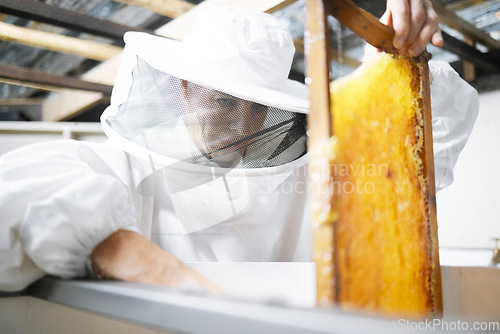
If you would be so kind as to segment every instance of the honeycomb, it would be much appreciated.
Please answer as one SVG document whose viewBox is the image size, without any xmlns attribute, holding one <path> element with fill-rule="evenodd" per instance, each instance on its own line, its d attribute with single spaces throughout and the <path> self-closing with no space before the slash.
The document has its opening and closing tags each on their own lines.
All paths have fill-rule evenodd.
<svg viewBox="0 0 500 334">
<path fill-rule="evenodd" d="M 401 317 L 415 317 L 428 316 L 438 309 L 435 294 L 439 267 L 436 263 L 437 235 L 432 234 L 432 222 L 429 204 L 429 181 L 426 167 L 424 149 L 424 95 L 423 66 L 412 58 L 380 53 L 366 61 L 354 73 L 332 82 L 331 87 L 332 128 L 334 136 L 312 160 L 313 165 L 318 164 L 317 155 L 323 156 L 323 170 L 328 167 L 328 185 L 324 183 L 322 193 L 330 195 L 329 204 L 312 205 L 315 243 L 314 256 L 317 265 L 319 302 L 333 300 L 344 308 L 374 312 Z"/>
</svg>

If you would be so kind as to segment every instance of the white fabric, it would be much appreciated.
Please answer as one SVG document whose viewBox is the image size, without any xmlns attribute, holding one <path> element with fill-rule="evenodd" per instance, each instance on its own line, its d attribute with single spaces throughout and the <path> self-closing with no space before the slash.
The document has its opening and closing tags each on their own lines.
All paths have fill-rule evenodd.
<svg viewBox="0 0 500 334">
<path fill-rule="evenodd" d="M 121 228 L 136 228 L 138 220 L 138 212 L 132 202 L 131 193 L 127 186 L 106 163 L 104 159 L 114 159 L 120 164 L 119 156 L 99 145 L 73 141 L 59 141 L 29 146 L 7 153 L 0 158 L 0 290 L 14 290 L 21 289 L 45 273 L 66 277 L 85 276 L 85 263 L 93 247 L 113 232 Z"/>
<path fill-rule="evenodd" d="M 433 79 L 431 86 L 431 107 L 433 115 L 432 120 L 435 169 L 436 189 L 438 191 L 449 185 L 453 182 L 453 171 L 459 155 L 468 139 L 474 125 L 479 109 L 479 101 L 477 91 L 465 82 L 459 76 L 448 63 L 441 61 L 430 61 L 429 66 Z"/>
<path fill-rule="evenodd" d="M 275 211 L 282 205 L 273 198 L 278 197 L 282 198 L 289 197 L 292 192 L 292 197 L 305 196 L 305 187 L 297 191 L 290 185 L 300 184 L 305 185 L 305 167 L 307 156 L 302 157 L 291 163 L 275 167 L 252 169 L 230 169 L 201 166 L 180 162 L 166 166 L 155 166 L 153 159 L 147 162 L 130 155 L 130 160 L 137 192 L 148 197 L 162 198 L 162 205 L 169 201 L 170 213 L 174 214 L 177 221 L 175 231 L 170 229 L 167 233 L 175 233 L 184 235 L 203 230 L 220 223 L 227 225 L 252 216 L 252 220 L 265 221 L 271 217 L 270 213 Z M 272 218 L 279 224 L 287 224 L 282 219 Z M 288 194 L 283 194 L 282 188 Z"/>
<path fill-rule="evenodd" d="M 125 98 L 129 90 L 131 66 L 135 63 L 134 54 L 144 59 L 152 66 L 159 70 L 179 78 L 247 100 L 278 108 L 307 114 L 310 105 L 307 86 L 288 78 L 295 50 L 292 37 L 276 18 L 271 15 L 248 9 L 212 5 L 205 7 L 198 15 L 188 35 L 182 42 L 138 32 L 127 32 L 124 37 L 126 45 L 119 75 L 113 94 L 117 97 L 111 102 L 119 104 L 121 98 Z"/>
<path fill-rule="evenodd" d="M 309 261 L 311 238 L 306 209 L 305 157 L 287 167 L 276 169 L 284 179 L 276 189 L 252 199 L 255 203 L 244 209 L 245 213 L 230 221 L 208 226 L 183 226 L 177 218 L 168 188 L 163 184 L 143 177 L 152 169 L 148 162 L 137 159 L 108 144 L 95 144 L 73 141 L 60 141 L 39 144 L 15 150 L 0 157 L 0 290 L 11 291 L 22 289 L 45 273 L 66 277 L 85 275 L 85 263 L 94 246 L 118 229 L 124 228 L 138 231 L 185 262 L 219 261 Z M 432 96 L 437 186 L 441 188 L 451 182 L 454 164 L 470 133 L 477 113 L 477 93 L 454 73 L 449 66 L 442 63 L 430 63 L 433 75 Z M 263 173 L 248 169 L 247 178 L 273 175 L 273 169 Z M 261 209 L 253 210 L 254 204 Z"/>
</svg>

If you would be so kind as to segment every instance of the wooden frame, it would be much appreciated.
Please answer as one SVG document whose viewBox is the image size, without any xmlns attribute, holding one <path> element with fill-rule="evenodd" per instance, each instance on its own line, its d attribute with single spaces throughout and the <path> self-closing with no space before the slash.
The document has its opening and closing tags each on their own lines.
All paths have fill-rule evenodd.
<svg viewBox="0 0 500 334">
<path fill-rule="evenodd" d="M 334 148 L 328 142 L 333 135 L 334 124 L 331 119 L 330 105 L 335 105 L 335 101 L 331 101 L 329 87 L 330 82 L 328 56 L 330 48 L 328 34 L 327 13 L 334 15 L 341 23 L 371 44 L 390 53 L 398 53 L 392 43 L 394 35 L 393 29 L 383 25 L 372 15 L 360 9 L 349 0 L 306 0 L 307 12 L 306 51 L 308 70 L 306 82 L 310 86 L 311 110 L 308 119 L 308 128 L 310 135 L 308 149 L 311 155 L 309 163 L 310 203 L 313 228 L 313 258 L 316 263 L 317 283 L 317 304 L 327 306 L 339 301 L 338 270 L 336 260 L 338 253 L 336 247 L 338 213 L 333 212 L 335 194 L 329 190 L 328 183 L 334 183 L 335 175 L 330 165 L 335 160 L 335 153 L 330 152 Z M 424 139 L 422 152 L 423 172 L 427 185 L 425 194 L 426 210 L 426 220 L 422 222 L 427 230 L 432 271 L 429 280 L 434 315 L 442 314 L 442 300 L 437 233 L 436 199 L 430 97 L 430 86 L 428 60 L 427 55 L 422 55 L 414 60 L 422 70 L 423 134 Z"/>
</svg>

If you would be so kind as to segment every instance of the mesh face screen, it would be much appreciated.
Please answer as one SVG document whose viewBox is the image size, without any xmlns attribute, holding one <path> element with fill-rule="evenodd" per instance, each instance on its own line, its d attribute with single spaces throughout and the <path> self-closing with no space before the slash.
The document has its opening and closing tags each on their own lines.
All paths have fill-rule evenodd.
<svg viewBox="0 0 500 334">
<path fill-rule="evenodd" d="M 256 168 L 276 166 L 290 162 L 306 153 L 306 115 L 263 105 L 238 98 L 228 94 L 179 79 L 157 70 L 139 58 L 132 74 L 133 80 L 128 98 L 119 108 L 117 115 L 108 118 L 106 122 L 120 135 L 130 141 L 158 154 L 181 161 L 208 166 L 231 168 Z"/>
</svg>

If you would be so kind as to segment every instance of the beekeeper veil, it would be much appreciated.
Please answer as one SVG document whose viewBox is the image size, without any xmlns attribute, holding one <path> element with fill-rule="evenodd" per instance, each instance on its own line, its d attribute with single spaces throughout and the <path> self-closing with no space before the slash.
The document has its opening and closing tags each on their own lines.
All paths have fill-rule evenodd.
<svg viewBox="0 0 500 334">
<path fill-rule="evenodd" d="M 102 126 L 109 138 L 135 157 L 147 162 L 147 166 L 135 169 L 137 189 L 147 196 L 146 185 L 161 182 L 168 189 L 178 218 L 185 233 L 196 231 L 219 223 L 233 220 L 244 215 L 255 206 L 255 200 L 262 194 L 269 195 L 295 172 L 297 161 L 303 166 L 306 149 L 306 129 L 305 114 L 308 110 L 307 88 L 303 84 L 287 79 L 294 52 L 292 37 L 273 16 L 259 12 L 212 5 L 201 10 L 188 36 L 181 42 L 143 33 L 131 32 L 125 34 L 126 45 L 110 105 L 101 117 Z"/>
</svg>

